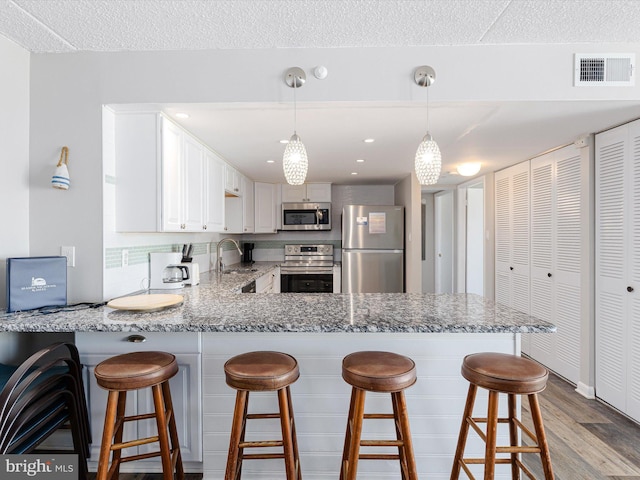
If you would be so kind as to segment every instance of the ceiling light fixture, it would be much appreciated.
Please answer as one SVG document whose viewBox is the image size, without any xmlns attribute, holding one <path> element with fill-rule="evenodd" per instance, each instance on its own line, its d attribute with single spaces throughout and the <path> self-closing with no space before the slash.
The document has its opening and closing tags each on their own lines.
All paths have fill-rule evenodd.
<svg viewBox="0 0 640 480">
<path fill-rule="evenodd" d="M 368 138 L 363 140 L 364 143 L 371 143 L 375 142 L 375 139 L 371 138 Z"/>
<path fill-rule="evenodd" d="M 175 114 L 175 117 L 182 119 L 186 119 L 190 117 L 189 114 L 180 112 Z"/>
<path fill-rule="evenodd" d="M 420 184 L 423 185 L 431 185 L 437 183 L 441 170 L 441 154 L 438 146 L 429 132 L 429 91 L 427 88 L 427 131 L 416 152 L 415 159 L 415 171 Z M 414 79 L 416 84 L 422 87 L 430 87 L 435 81 L 435 72 L 433 68 L 429 66 L 421 66 L 416 69 L 414 73 Z"/>
<path fill-rule="evenodd" d="M 266 161 L 266 163 L 273 164 L 275 161 L 271 159 L 270 159 Z"/>
<path fill-rule="evenodd" d="M 358 172 L 351 172 L 351 175 L 358 175 Z"/>
<path fill-rule="evenodd" d="M 463 176 L 473 176 L 477 174 L 480 170 L 481 166 L 481 162 L 468 162 L 457 166 L 456 169 L 459 174 Z"/>
<path fill-rule="evenodd" d="M 357 159 L 356 162 L 359 163 L 363 163 L 366 161 L 363 159 Z"/>
<path fill-rule="evenodd" d="M 306 149 L 300 138 L 296 132 L 296 90 L 304 84 L 306 80 L 306 76 L 303 70 L 298 67 L 292 67 L 286 71 L 284 79 L 286 85 L 294 89 L 294 132 L 286 146 L 283 156 L 283 168 L 286 180 L 290 185 L 302 185 L 305 181 L 308 168 L 308 162 Z"/>
</svg>

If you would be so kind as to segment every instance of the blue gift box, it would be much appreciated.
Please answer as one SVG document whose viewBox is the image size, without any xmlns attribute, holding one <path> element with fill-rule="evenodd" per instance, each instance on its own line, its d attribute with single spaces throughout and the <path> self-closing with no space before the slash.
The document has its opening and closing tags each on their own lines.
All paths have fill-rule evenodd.
<svg viewBox="0 0 640 480">
<path fill-rule="evenodd" d="M 11 312 L 34 309 L 47 306 L 56 306 L 67 305 L 67 259 L 63 256 L 51 256 L 49 257 L 36 257 L 8 258 L 6 271 L 7 277 L 7 311 Z"/>
</svg>

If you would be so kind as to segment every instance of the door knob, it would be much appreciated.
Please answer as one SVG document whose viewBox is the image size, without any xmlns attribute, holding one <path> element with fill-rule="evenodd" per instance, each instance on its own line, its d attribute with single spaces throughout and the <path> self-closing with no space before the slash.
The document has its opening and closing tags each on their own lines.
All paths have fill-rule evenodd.
<svg viewBox="0 0 640 480">
<path fill-rule="evenodd" d="M 508 268 L 512 271 L 514 270 L 514 267 L 513 268 L 512 266 Z"/>
<path fill-rule="evenodd" d="M 552 277 L 552 273 L 548 273 L 547 275 L 550 279 Z"/>
<path fill-rule="evenodd" d="M 628 292 L 633 292 L 634 290 L 634 288 L 630 286 L 628 286 L 627 289 Z"/>
</svg>

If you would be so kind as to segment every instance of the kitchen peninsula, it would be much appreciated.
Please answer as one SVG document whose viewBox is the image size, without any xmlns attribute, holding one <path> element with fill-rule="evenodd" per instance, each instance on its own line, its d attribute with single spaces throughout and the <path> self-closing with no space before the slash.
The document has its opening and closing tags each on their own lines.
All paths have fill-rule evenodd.
<svg viewBox="0 0 640 480">
<path fill-rule="evenodd" d="M 406 394 L 419 474 L 429 478 L 447 478 L 454 452 L 467 386 L 459 373 L 463 355 L 480 351 L 520 353 L 520 333 L 531 332 L 547 333 L 555 331 L 555 326 L 472 294 L 239 294 L 243 285 L 276 268 L 275 264 L 257 264 L 257 271 L 245 274 L 203 275 L 201 285 L 183 289 L 184 303 L 180 306 L 157 312 L 139 313 L 116 311 L 106 307 L 67 311 L 45 315 L 27 312 L 0 316 L 0 331 L 33 332 L 74 332 L 85 364 L 90 368 L 84 380 L 92 382 L 91 366 L 106 356 L 124 351 L 164 349 L 184 359 L 180 366 L 197 373 L 195 386 L 186 375 L 178 375 L 172 389 L 176 402 L 184 411 L 180 434 L 191 460 L 190 469 L 202 468 L 205 480 L 223 478 L 235 392 L 225 384 L 222 365 L 232 355 L 253 350 L 278 350 L 294 355 L 300 364 L 301 377 L 292 387 L 292 391 L 302 466 L 304 477 L 313 479 L 336 478 L 339 469 L 350 390 L 341 378 L 341 360 L 344 355 L 359 350 L 389 350 L 409 356 L 417 363 L 418 381 Z M 282 466 L 277 460 L 248 462 L 243 469 L 243 479 L 281 478 Z M 397 462 L 362 462 L 360 470 L 365 478 L 385 479 L 397 478 Z M 88 387 L 94 438 L 99 438 L 103 402 L 95 397 L 102 392 Z M 368 438 L 378 439 L 394 434 L 393 426 L 375 421 L 366 433 Z M 380 411 L 391 410 L 387 396 L 372 395 L 365 408 Z M 274 409 L 273 399 L 254 394 L 252 408 Z M 278 431 L 276 422 L 262 428 L 272 434 Z M 478 450 L 481 444 L 470 440 L 469 448 Z"/>
</svg>

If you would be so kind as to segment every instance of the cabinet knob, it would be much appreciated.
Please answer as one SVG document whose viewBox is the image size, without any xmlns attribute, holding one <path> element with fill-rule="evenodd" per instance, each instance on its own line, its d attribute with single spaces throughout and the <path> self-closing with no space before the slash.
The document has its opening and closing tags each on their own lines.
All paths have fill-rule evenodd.
<svg viewBox="0 0 640 480">
<path fill-rule="evenodd" d="M 203 225 L 203 229 L 206 230 L 207 230 L 207 225 Z"/>
<path fill-rule="evenodd" d="M 513 268 L 512 266 L 508 268 L 512 271 L 514 270 L 514 267 Z"/>
<path fill-rule="evenodd" d="M 146 337 L 145 337 L 141 335 L 131 335 L 127 337 L 127 341 L 129 342 L 136 343 L 142 343 L 146 341 Z"/>
<path fill-rule="evenodd" d="M 550 279 L 552 277 L 552 273 L 548 273 L 547 275 Z"/>
<path fill-rule="evenodd" d="M 226 231 L 229 229 L 226 227 L 224 227 L 224 230 Z"/>
<path fill-rule="evenodd" d="M 628 286 L 627 289 L 628 292 L 633 292 L 634 290 L 634 288 L 630 286 Z"/>
</svg>

